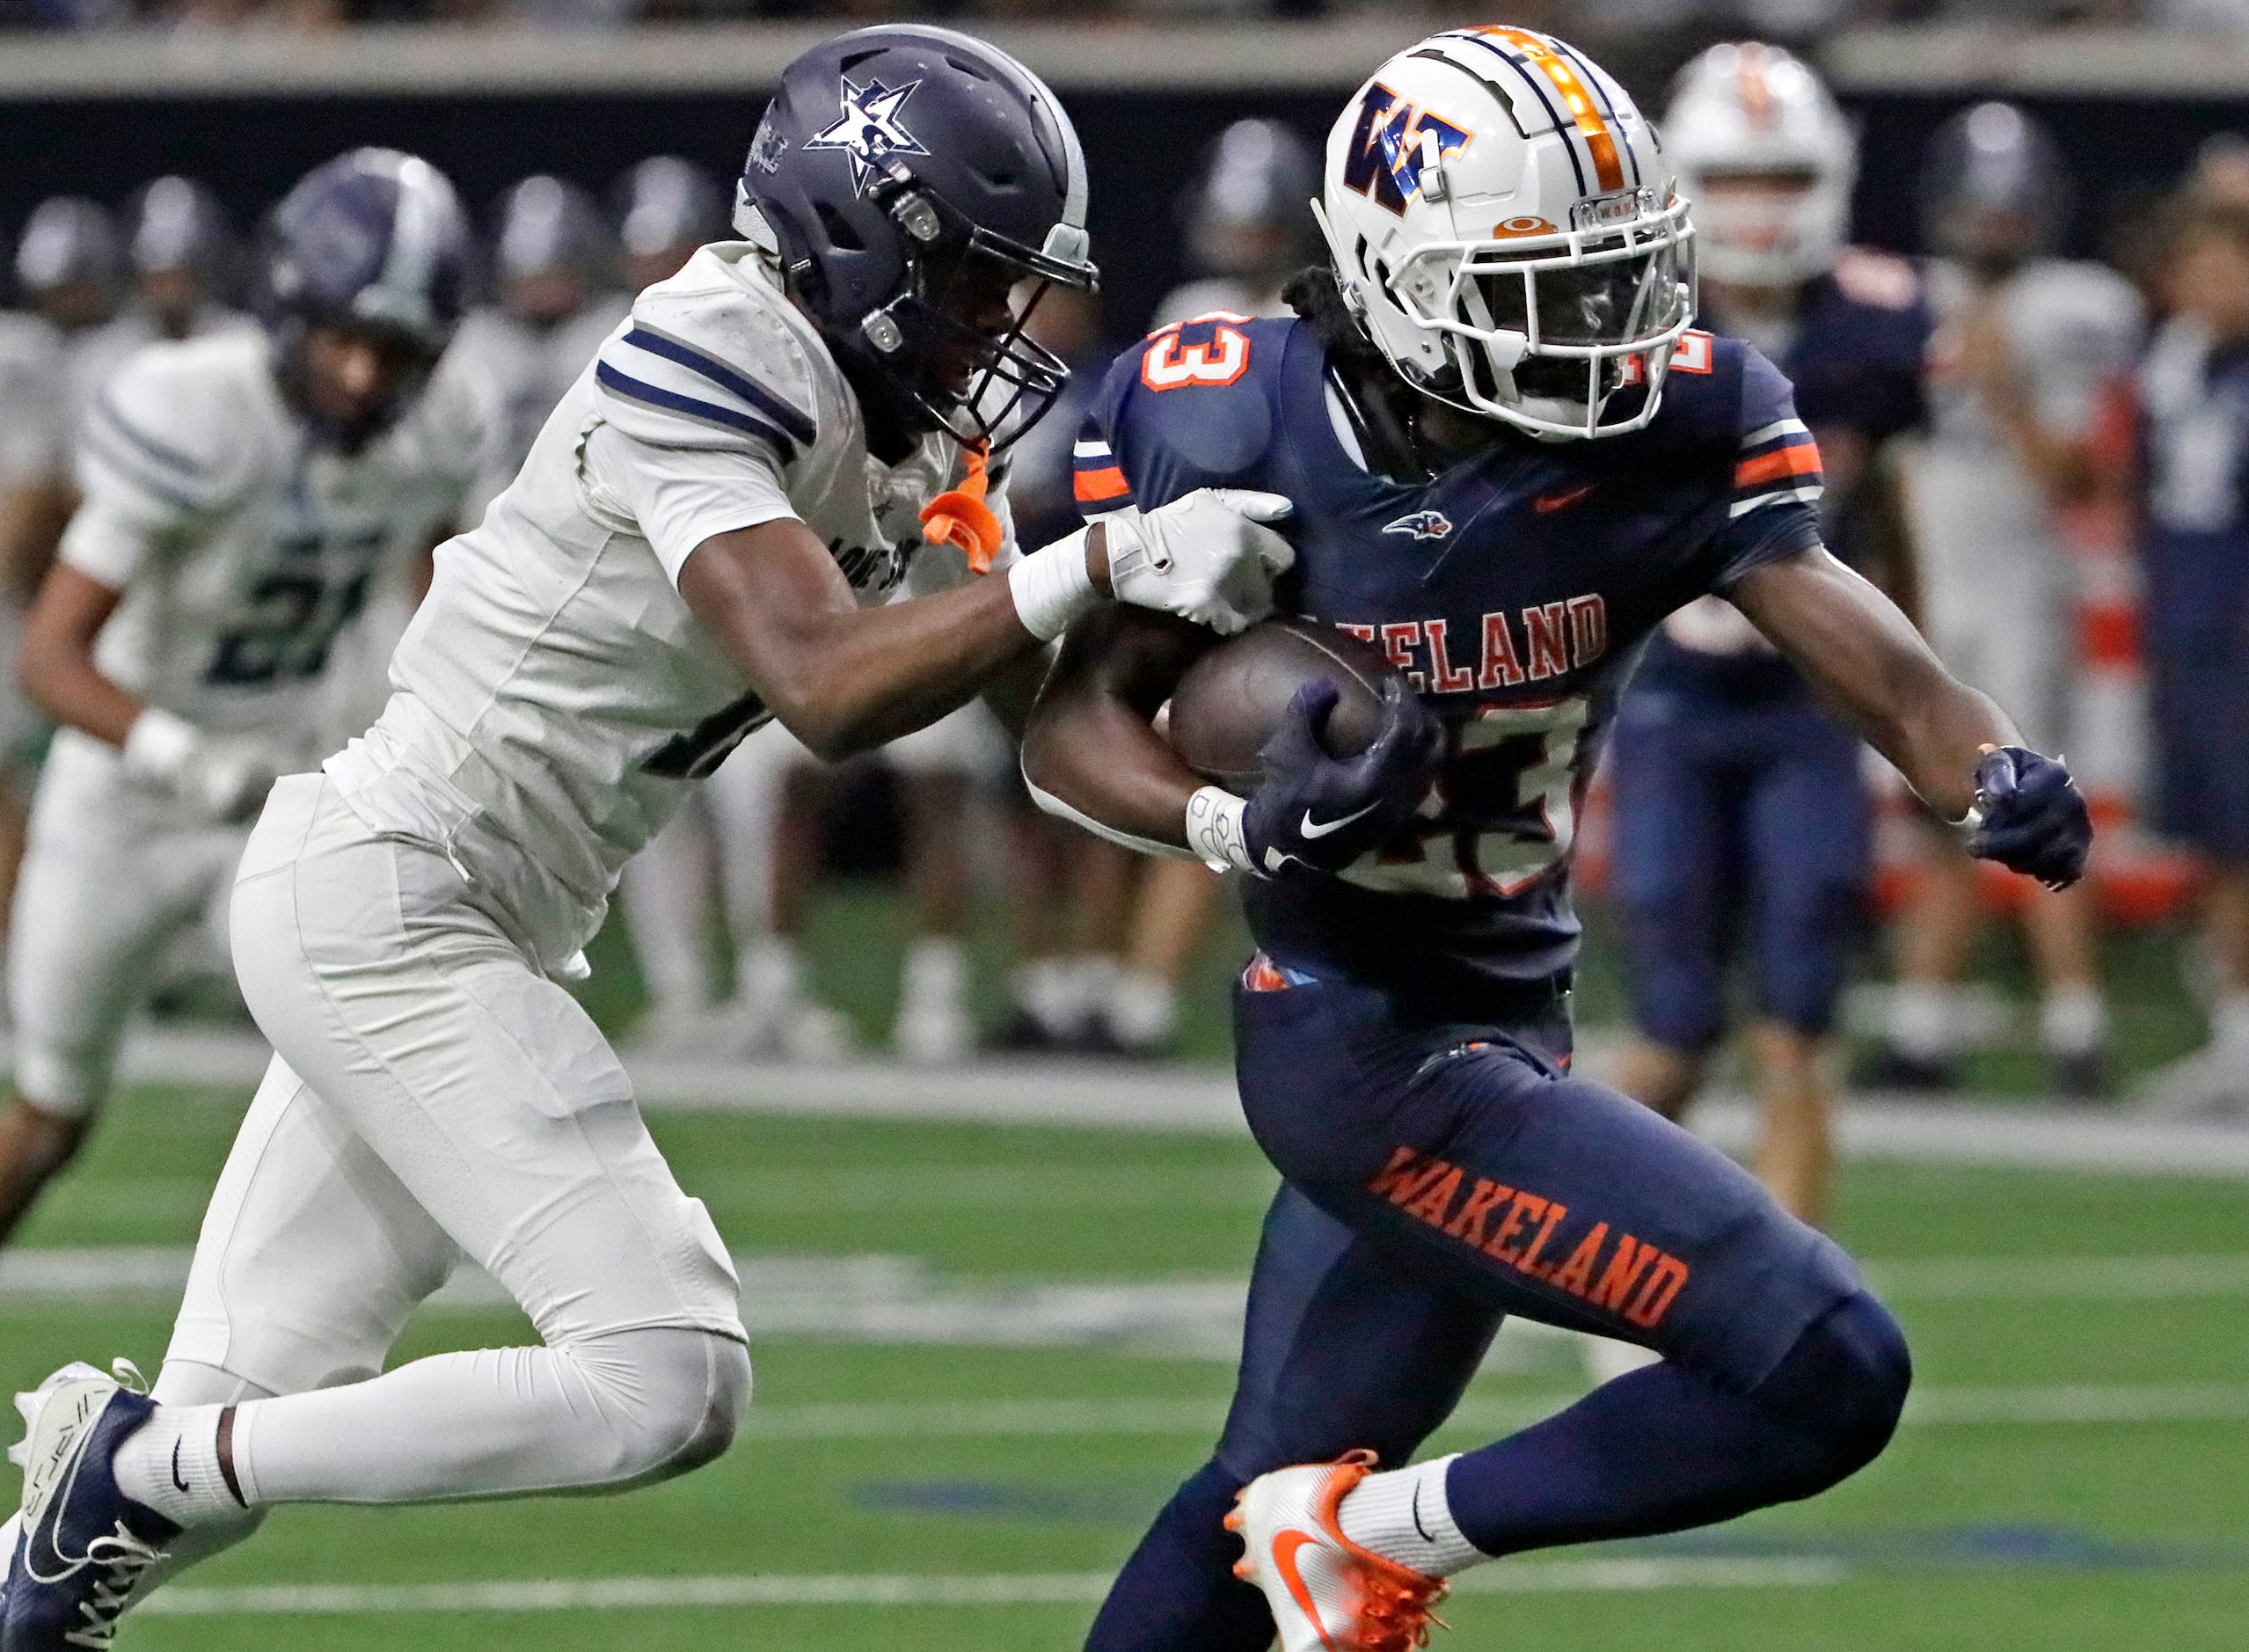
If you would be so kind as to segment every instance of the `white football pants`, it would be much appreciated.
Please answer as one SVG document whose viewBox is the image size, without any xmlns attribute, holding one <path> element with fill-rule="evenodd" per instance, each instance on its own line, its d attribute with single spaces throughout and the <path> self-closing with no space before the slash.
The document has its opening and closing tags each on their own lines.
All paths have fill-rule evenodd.
<svg viewBox="0 0 2249 1652">
<path fill-rule="evenodd" d="M 320 774 L 281 780 L 245 852 L 235 889 L 232 939 L 245 999 L 276 1051 L 208 1210 L 159 1393 L 179 1367 L 204 1366 L 279 1397 L 243 1403 L 236 1424 L 237 1466 L 252 1501 L 395 1502 L 622 1487 L 685 1470 L 723 1451 L 748 1391 L 749 1370 L 733 1268 L 703 1205 L 682 1192 L 641 1120 L 622 1068 L 576 1000 L 536 971 L 507 933 L 515 926 L 434 847 L 369 831 Z M 408 1315 L 464 1254 L 482 1265 L 521 1305 L 546 1346 L 438 1356 L 376 1375 Z"/>
</svg>

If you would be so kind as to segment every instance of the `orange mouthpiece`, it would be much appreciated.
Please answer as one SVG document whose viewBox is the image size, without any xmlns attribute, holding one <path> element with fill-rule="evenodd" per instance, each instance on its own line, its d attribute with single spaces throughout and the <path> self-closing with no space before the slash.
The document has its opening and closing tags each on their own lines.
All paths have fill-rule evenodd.
<svg viewBox="0 0 2249 1652">
<path fill-rule="evenodd" d="M 985 501 L 989 486 L 988 450 L 983 443 L 967 450 L 967 473 L 958 487 L 946 491 L 927 503 L 918 515 L 927 539 L 931 544 L 952 544 L 962 550 L 974 574 L 989 574 L 1004 538 L 999 519 Z"/>
</svg>

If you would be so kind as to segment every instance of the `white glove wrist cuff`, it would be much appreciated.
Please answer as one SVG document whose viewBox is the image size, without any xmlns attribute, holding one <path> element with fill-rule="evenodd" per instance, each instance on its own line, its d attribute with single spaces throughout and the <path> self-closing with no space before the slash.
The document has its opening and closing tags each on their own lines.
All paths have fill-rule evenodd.
<svg viewBox="0 0 2249 1652">
<path fill-rule="evenodd" d="M 1087 567 L 1086 540 L 1090 530 L 1082 529 L 1015 562 L 1007 569 L 1010 589 L 1019 621 L 1029 632 L 1042 641 L 1053 641 L 1101 600 Z"/>
<path fill-rule="evenodd" d="M 1243 822 L 1246 806 L 1245 800 L 1217 786 L 1204 786 L 1192 794 L 1186 810 L 1185 835 L 1191 850 L 1215 871 L 1238 870 L 1255 873 L 1246 842 Z"/>
<path fill-rule="evenodd" d="M 160 707 L 146 707 L 131 725 L 122 748 L 123 769 L 128 778 L 168 787 L 175 786 L 201 742 L 195 727 L 178 716 Z"/>
</svg>

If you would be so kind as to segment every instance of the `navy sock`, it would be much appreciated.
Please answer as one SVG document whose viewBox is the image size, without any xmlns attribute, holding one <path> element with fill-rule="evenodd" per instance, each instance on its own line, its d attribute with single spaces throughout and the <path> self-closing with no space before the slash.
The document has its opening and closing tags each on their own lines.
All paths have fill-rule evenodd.
<svg viewBox="0 0 2249 1652">
<path fill-rule="evenodd" d="M 1864 1293 L 1837 1305 L 1807 1330 L 1776 1369 L 1747 1393 L 1727 1393 L 1668 1363 L 1615 1379 L 1564 1412 L 1523 1432 L 1455 1460 L 1445 1482 L 1450 1510 L 1464 1536 L 1488 1554 L 1674 1531 L 1727 1519 L 1758 1508 L 1816 1495 L 1864 1466 L 1888 1444 L 1910 1381 L 1910 1365 L 1902 1334 L 1886 1310 Z"/>
<path fill-rule="evenodd" d="M 1231 1568 L 1243 1553 L 1242 1542 L 1223 1524 L 1242 1482 L 1213 1461 L 1184 1483 L 1157 1519 L 1120 1575 L 1090 1632 L 1085 1652 L 1265 1652 L 1274 1641 L 1274 1621 L 1260 1590 L 1234 1577 Z"/>
</svg>

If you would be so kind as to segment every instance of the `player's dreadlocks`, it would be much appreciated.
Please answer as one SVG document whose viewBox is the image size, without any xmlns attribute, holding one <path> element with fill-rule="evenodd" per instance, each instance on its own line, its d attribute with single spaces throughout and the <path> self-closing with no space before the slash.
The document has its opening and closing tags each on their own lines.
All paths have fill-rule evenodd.
<svg viewBox="0 0 2249 1652">
<path fill-rule="evenodd" d="M 1344 301 L 1331 268 L 1323 265 L 1306 267 L 1290 279 L 1282 289 L 1282 298 L 1320 339 L 1326 351 L 1332 378 L 1372 468 L 1402 479 L 1429 477 L 1443 467 L 1442 460 L 1433 458 L 1417 432 L 1415 392 L 1403 383 Z"/>
</svg>

